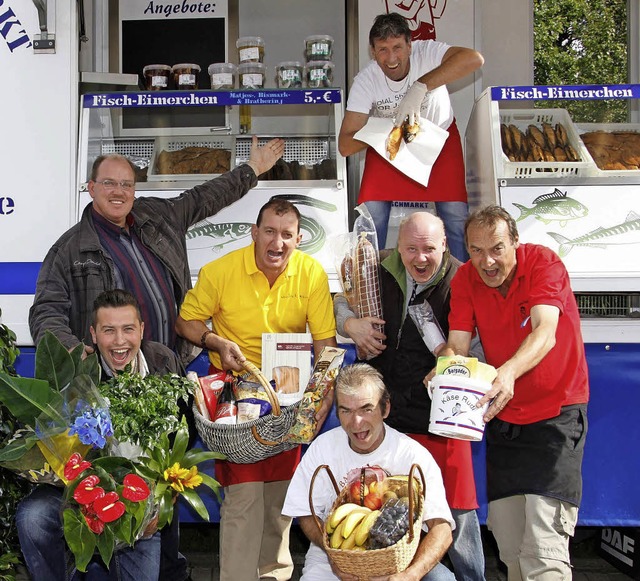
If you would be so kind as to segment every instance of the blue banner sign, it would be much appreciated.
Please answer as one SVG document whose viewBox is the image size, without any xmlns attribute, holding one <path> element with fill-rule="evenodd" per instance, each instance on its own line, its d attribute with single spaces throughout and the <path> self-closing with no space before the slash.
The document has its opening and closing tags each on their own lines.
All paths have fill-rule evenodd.
<svg viewBox="0 0 640 581">
<path fill-rule="evenodd" d="M 581 85 L 531 86 L 499 86 L 491 88 L 491 98 L 495 101 L 517 101 L 540 100 L 594 100 L 617 99 L 629 99 L 640 98 L 640 84 L 626 84 L 624 85 Z"/>
<path fill-rule="evenodd" d="M 41 266 L 41 262 L 0 262 L 0 295 L 10 294 L 11 295 L 34 294 L 35 292 L 37 277 Z"/>
<path fill-rule="evenodd" d="M 84 94 L 82 102 L 84 108 L 116 108 L 139 107 L 196 106 L 229 105 L 276 105 L 299 104 L 331 104 L 341 102 L 341 91 L 337 89 L 300 89 L 296 90 L 264 89 L 265 90 L 213 91 L 163 91 Z"/>
</svg>

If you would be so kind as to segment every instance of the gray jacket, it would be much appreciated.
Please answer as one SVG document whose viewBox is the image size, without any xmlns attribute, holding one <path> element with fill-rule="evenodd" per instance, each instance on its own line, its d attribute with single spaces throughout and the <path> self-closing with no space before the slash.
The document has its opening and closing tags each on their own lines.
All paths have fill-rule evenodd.
<svg viewBox="0 0 640 581">
<path fill-rule="evenodd" d="M 80 221 L 59 238 L 46 255 L 39 273 L 34 302 L 29 314 L 29 324 L 32 337 L 36 345 L 48 328 L 68 349 L 82 342 L 91 346 L 92 340 L 89 331 L 94 300 L 102 291 L 114 289 L 114 269 L 112 260 L 103 250 L 93 223 L 90 203 L 85 209 Z M 134 219 L 133 227 L 143 244 L 164 264 L 172 279 L 176 305 L 178 309 L 191 285 L 186 243 L 186 232 L 192 225 L 214 214 L 239 199 L 257 184 L 257 177 L 249 165 L 243 164 L 233 170 L 170 199 L 151 197 L 136 198 L 131 213 Z M 190 358 L 192 346 L 179 338 L 176 347 L 182 361 L 186 363 Z"/>
</svg>

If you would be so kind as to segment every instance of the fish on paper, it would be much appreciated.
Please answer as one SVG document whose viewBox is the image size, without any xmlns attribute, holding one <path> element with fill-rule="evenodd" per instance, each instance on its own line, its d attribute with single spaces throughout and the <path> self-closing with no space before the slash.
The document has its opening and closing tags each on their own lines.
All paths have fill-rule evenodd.
<svg viewBox="0 0 640 581">
<path fill-rule="evenodd" d="M 624 222 L 607 228 L 600 227 L 586 234 L 570 239 L 560 234 L 552 232 L 546 232 L 560 245 L 558 253 L 561 258 L 565 256 L 576 246 L 605 249 L 609 246 L 635 244 L 640 244 L 640 216 L 631 210 L 627 216 Z"/>
<path fill-rule="evenodd" d="M 522 214 L 515 220 L 520 221 L 530 216 L 533 216 L 547 225 L 553 221 L 559 221 L 561 228 L 565 226 L 567 221 L 587 216 L 589 211 L 585 205 L 574 199 L 567 196 L 567 194 L 556 188 L 553 192 L 536 197 L 533 201 L 533 206 L 530 208 L 520 204 L 512 203 Z"/>
</svg>

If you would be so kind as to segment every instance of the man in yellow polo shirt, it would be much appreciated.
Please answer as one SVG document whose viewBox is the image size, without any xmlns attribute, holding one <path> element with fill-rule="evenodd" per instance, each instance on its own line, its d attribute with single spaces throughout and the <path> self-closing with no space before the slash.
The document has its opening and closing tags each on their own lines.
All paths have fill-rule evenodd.
<svg viewBox="0 0 640 581">
<path fill-rule="evenodd" d="M 263 206 L 252 229 L 252 244 L 205 265 L 201 270 L 195 287 L 187 293 L 176 324 L 178 334 L 208 350 L 212 368 L 241 371 L 244 359 L 261 366 L 262 333 L 305 332 L 308 324 L 313 340 L 314 353 L 317 357 L 324 346 L 336 346 L 335 322 L 327 275 L 318 261 L 296 249 L 301 240 L 299 211 L 292 203 L 280 199 L 272 199 Z M 254 581 L 258 579 L 289 580 L 294 570 L 289 548 L 290 519 L 280 515 L 289 482 L 301 455 L 298 448 L 252 464 L 216 463 L 216 477 L 224 487 L 224 499 L 221 510 L 220 559 L 220 581 Z M 323 422 L 333 402 L 328 399 L 316 417 Z M 213 332 L 204 323 L 211 318 Z"/>
</svg>

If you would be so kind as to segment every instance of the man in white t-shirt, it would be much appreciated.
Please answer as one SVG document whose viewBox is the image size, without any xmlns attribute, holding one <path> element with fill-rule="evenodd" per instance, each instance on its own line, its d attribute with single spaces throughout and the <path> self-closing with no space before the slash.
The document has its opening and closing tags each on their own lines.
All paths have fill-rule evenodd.
<svg viewBox="0 0 640 581">
<path fill-rule="evenodd" d="M 344 157 L 366 150 L 366 161 L 359 192 L 359 203 L 365 202 L 375 222 L 380 248 L 385 248 L 388 220 L 392 201 L 432 201 L 436 203 L 436 210 L 445 225 L 447 239 L 451 253 L 463 262 L 468 258 L 464 242 L 464 223 L 467 213 L 467 196 L 462 145 L 446 85 L 466 77 L 482 66 L 484 60 L 480 53 L 470 48 L 454 46 L 432 40 L 412 40 L 408 22 L 401 14 L 393 13 L 377 15 L 369 34 L 369 42 L 373 60 L 357 74 L 350 90 L 339 137 L 339 150 Z M 426 187 L 408 177 L 363 142 L 355 138 L 355 134 L 366 125 L 370 116 L 394 119 L 394 126 L 401 126 L 406 118 L 412 123 L 422 117 L 450 133 L 444 146 L 433 166 Z"/>
<path fill-rule="evenodd" d="M 305 561 L 301 581 L 326 581 L 332 579 L 348 581 L 356 578 L 339 570 L 330 560 L 323 548 L 322 537 L 309 507 L 309 489 L 312 476 L 318 465 L 327 464 L 340 486 L 344 486 L 350 470 L 366 466 L 379 466 L 391 474 L 408 474 L 412 464 L 419 464 L 425 476 L 427 494 L 422 516 L 425 533 L 420 543 L 413 561 L 406 570 L 395 575 L 375 577 L 381 581 L 442 581 L 455 579 L 453 573 L 439 563 L 451 543 L 453 521 L 446 499 L 440 470 L 427 450 L 415 441 L 384 424 L 390 409 L 390 397 L 379 372 L 367 364 L 356 364 L 342 369 L 336 381 L 336 407 L 341 426 L 319 436 L 309 447 L 297 469 L 290 484 L 282 511 L 284 515 L 297 518 L 302 530 L 311 542 Z M 321 472 L 315 480 L 313 492 L 314 510 L 321 520 L 326 519 L 336 496 L 326 472 Z"/>
</svg>

